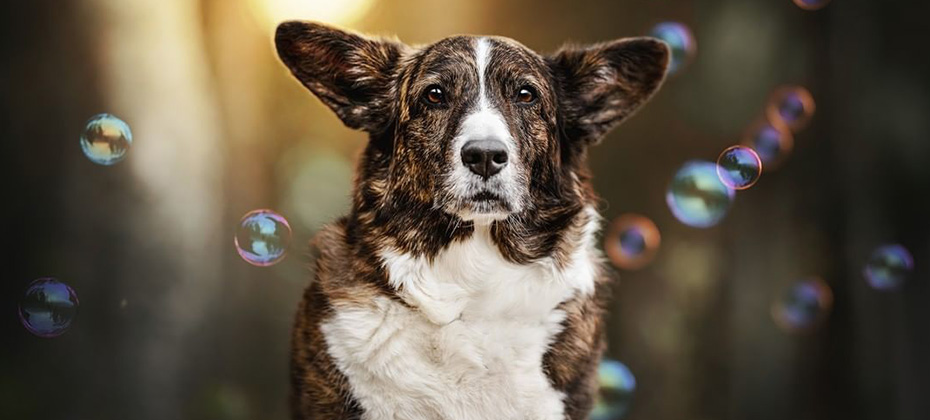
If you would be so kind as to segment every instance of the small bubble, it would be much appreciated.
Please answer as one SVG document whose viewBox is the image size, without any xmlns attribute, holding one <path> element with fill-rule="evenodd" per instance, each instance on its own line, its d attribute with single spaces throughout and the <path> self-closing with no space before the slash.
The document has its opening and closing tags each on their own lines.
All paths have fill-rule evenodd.
<svg viewBox="0 0 930 420">
<path fill-rule="evenodd" d="M 798 281 L 789 287 L 785 293 L 772 305 L 772 315 L 777 325 L 788 332 L 803 332 L 813 330 L 824 322 L 832 308 L 833 300 L 832 292 L 828 285 L 819 278 L 813 277 Z"/>
<path fill-rule="evenodd" d="M 29 285 L 19 306 L 19 317 L 25 328 L 36 336 L 48 338 L 56 337 L 62 334 L 70 327 L 76 314 L 79 304 L 78 298 L 74 290 L 69 286 L 53 278 L 41 278 L 34 281 Z"/>
<path fill-rule="evenodd" d="M 735 194 L 734 190 L 721 182 L 717 174 L 717 164 L 705 161 L 694 160 L 684 164 L 674 176 L 667 190 L 666 201 L 673 215 L 680 221 L 689 226 L 703 228 L 714 226 L 723 219 L 734 200 Z"/>
<path fill-rule="evenodd" d="M 669 45 L 671 52 L 671 56 L 667 72 L 672 76 L 685 67 L 693 58 L 696 53 L 696 42 L 692 32 L 686 25 L 678 22 L 662 22 L 653 27 L 649 35 L 661 40 Z"/>
<path fill-rule="evenodd" d="M 658 249 L 661 240 L 658 228 L 651 220 L 643 216 L 634 214 L 624 214 L 615 219 L 611 224 L 605 237 L 605 250 L 612 263 L 619 268 L 633 270 L 643 267 L 653 259 Z"/>
<path fill-rule="evenodd" d="M 766 114 L 769 120 L 773 125 L 782 126 L 795 133 L 804 128 L 810 121 L 815 111 L 815 103 L 813 97 L 807 89 L 799 86 L 785 86 L 775 90 L 771 96 L 766 107 Z"/>
<path fill-rule="evenodd" d="M 738 190 L 748 189 L 756 183 L 761 175 L 762 171 L 762 160 L 752 148 L 744 146 L 733 146 L 724 150 L 718 158 L 717 163 L 717 172 L 718 176 L 722 182 L 731 188 Z"/>
<path fill-rule="evenodd" d="M 818 10 L 824 7 L 831 2 L 828 0 L 793 0 L 796 5 L 801 8 L 807 10 Z"/>
<path fill-rule="evenodd" d="M 914 267 L 913 257 L 905 247 L 897 244 L 890 244 L 881 246 L 874 250 L 869 259 L 864 269 L 864 274 L 866 279 L 870 286 L 878 290 L 894 290 L 901 287 Z"/>
<path fill-rule="evenodd" d="M 291 227 L 285 218 L 273 211 L 265 209 L 250 211 L 241 219 L 234 242 L 240 256 L 247 262 L 253 265 L 263 267 L 278 263 L 285 257 L 291 238 Z"/>
<path fill-rule="evenodd" d="M 598 379 L 599 389 L 594 408 L 590 416 L 590 420 L 618 420 L 623 418 L 629 410 L 636 388 L 636 381 L 634 376 L 627 366 L 618 361 L 603 358 L 598 369 Z"/>
<path fill-rule="evenodd" d="M 104 113 L 93 116 L 87 123 L 84 130 L 80 137 L 80 145 L 85 155 L 95 163 L 108 166 L 119 162 L 124 159 L 132 144 L 132 135 L 129 126 L 122 120 L 112 115 Z"/>
<path fill-rule="evenodd" d="M 760 120 L 749 127 L 746 134 L 743 139 L 742 144 L 751 148 L 758 155 L 766 170 L 770 171 L 778 167 L 787 157 L 793 149 L 793 137 L 789 130 L 774 125 L 764 120 Z"/>
</svg>

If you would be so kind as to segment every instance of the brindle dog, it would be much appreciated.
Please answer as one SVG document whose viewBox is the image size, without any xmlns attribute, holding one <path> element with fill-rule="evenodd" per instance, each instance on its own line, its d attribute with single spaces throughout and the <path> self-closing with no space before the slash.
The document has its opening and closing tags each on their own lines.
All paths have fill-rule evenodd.
<svg viewBox="0 0 930 420">
<path fill-rule="evenodd" d="M 293 414 L 295 419 L 586 419 L 596 393 L 596 369 L 605 345 L 601 304 L 606 281 L 595 242 L 600 223 L 586 163 L 586 150 L 645 103 L 662 84 L 670 56 L 666 44 L 650 38 L 623 39 L 587 46 L 571 46 L 544 57 L 508 38 L 457 36 L 416 48 L 393 40 L 373 39 L 311 22 L 285 22 L 278 27 L 275 42 L 281 59 L 299 81 L 335 112 L 348 127 L 366 131 L 371 137 L 358 165 L 350 214 L 324 229 L 312 243 L 318 250 L 314 281 L 306 290 L 294 326 L 292 356 Z"/>
</svg>

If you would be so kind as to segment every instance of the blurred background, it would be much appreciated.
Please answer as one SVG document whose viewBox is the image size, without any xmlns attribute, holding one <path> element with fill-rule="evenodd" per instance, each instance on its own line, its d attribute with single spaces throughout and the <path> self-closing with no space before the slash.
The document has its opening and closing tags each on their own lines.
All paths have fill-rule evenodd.
<svg viewBox="0 0 930 420">
<path fill-rule="evenodd" d="M 698 45 L 694 57 L 639 114 L 613 133 L 591 154 L 590 161 L 607 223 L 623 213 L 638 213 L 655 222 L 662 240 L 651 263 L 637 270 L 619 270 L 609 320 L 609 357 L 623 361 L 637 379 L 627 419 L 914 419 L 930 417 L 930 117 L 930 62 L 927 58 L 926 4 L 915 0 L 836 0 L 819 10 L 805 10 L 790 0 L 587 0 L 468 0 L 34 0 L 3 2 L 0 80 L 3 238 L 0 327 L 0 417 L 14 419 L 287 419 L 289 328 L 301 292 L 309 280 L 307 242 L 321 225 L 346 211 L 354 163 L 367 137 L 348 129 L 289 75 L 275 55 L 271 38 L 276 21 L 292 18 L 314 19 L 419 45 L 460 33 L 504 35 L 542 52 L 553 51 L 566 41 L 589 42 L 647 34 L 658 22 L 677 21 L 690 28 Z M 689 159 L 715 160 L 722 149 L 741 142 L 748 127 L 760 119 L 772 92 L 784 84 L 807 87 L 816 102 L 816 112 L 776 171 L 765 171 L 755 186 L 739 193 L 722 222 L 705 229 L 684 226 L 668 209 L 665 191 L 678 168 Z M 71 286 L 81 300 L 69 331 L 55 338 L 40 338 L 24 328 L 16 312 L 30 281 L 51 276 Z M 294 236 L 288 257 L 272 267 L 255 267 L 240 259 L 232 242 L 243 213 L 270 207 L 289 219 Z M 817 276 L 832 290 L 833 301 L 816 327 L 803 332 L 782 328 L 773 319 L 772 306 L 796 280 Z M 78 140 L 89 118 L 104 111 L 120 117 L 132 128 L 133 144 L 122 163 L 98 166 L 82 153 Z M 899 242 L 914 256 L 914 271 L 896 291 L 875 290 L 863 277 L 863 269 L 876 246 Z"/>
</svg>

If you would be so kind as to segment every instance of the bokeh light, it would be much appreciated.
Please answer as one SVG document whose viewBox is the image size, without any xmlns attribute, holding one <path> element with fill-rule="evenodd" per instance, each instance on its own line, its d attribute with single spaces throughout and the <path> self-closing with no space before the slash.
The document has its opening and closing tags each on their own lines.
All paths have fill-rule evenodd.
<svg viewBox="0 0 930 420">
<path fill-rule="evenodd" d="M 373 0 L 341 0 L 337 1 L 327 0 L 248 0 L 252 12 L 264 26 L 271 28 L 286 20 L 309 20 L 333 24 L 344 25 L 355 22 L 367 13 L 373 4 Z"/>
<path fill-rule="evenodd" d="M 906 280 L 914 267 L 914 261 L 910 252 L 903 246 L 896 244 L 890 244 L 881 246 L 874 250 L 864 268 L 864 276 L 871 287 L 880 290 L 894 290 L 900 288 Z"/>
<path fill-rule="evenodd" d="M 245 261 L 253 265 L 262 267 L 272 265 L 281 261 L 285 256 L 291 240 L 291 229 L 287 220 L 276 212 L 266 209 L 260 209 L 249 212 L 241 219 L 234 242 L 238 253 Z"/>
<path fill-rule="evenodd" d="M 603 358 L 598 369 L 598 378 L 599 390 L 594 409 L 590 415 L 589 420 L 618 420 L 623 418 L 629 410 L 636 388 L 636 381 L 634 376 L 627 366 L 618 361 Z"/>
<path fill-rule="evenodd" d="M 796 5 L 801 8 L 807 10 L 817 10 L 822 8 L 829 4 L 831 0 L 793 0 Z"/>
<path fill-rule="evenodd" d="M 766 108 L 766 114 L 769 121 L 773 124 L 787 128 L 793 132 L 797 132 L 805 127 L 810 121 L 815 111 L 815 103 L 813 97 L 807 89 L 799 86 L 784 86 L 775 90 L 769 99 Z"/>
<path fill-rule="evenodd" d="M 19 306 L 19 317 L 24 327 L 36 336 L 48 338 L 56 337 L 64 333 L 71 325 L 77 312 L 79 301 L 76 293 L 71 287 L 53 278 L 40 278 L 32 282 L 27 288 Z"/>
<path fill-rule="evenodd" d="M 632 270 L 640 268 L 652 261 L 660 245 L 660 233 L 653 221 L 643 216 L 634 214 L 623 214 L 615 219 L 609 227 L 605 239 L 604 248 L 610 261 L 618 268 Z"/>
<path fill-rule="evenodd" d="M 674 75 L 686 66 L 692 60 L 696 53 L 697 47 L 696 41 L 693 34 L 687 25 L 677 22 L 662 22 L 653 27 L 649 35 L 663 41 L 668 44 L 671 50 L 671 57 L 667 71 L 669 75 Z"/>
<path fill-rule="evenodd" d="M 770 171 L 780 166 L 791 152 L 793 148 L 793 137 L 790 131 L 786 128 L 774 125 L 763 119 L 760 119 L 749 127 L 741 143 L 753 149 L 759 157 L 766 170 Z"/>
<path fill-rule="evenodd" d="M 805 332 L 815 329 L 823 323 L 831 311 L 833 303 L 833 294 L 829 286 L 822 280 L 815 277 L 799 280 L 790 286 L 772 306 L 772 316 L 777 325 L 788 332 Z"/>
<path fill-rule="evenodd" d="M 80 145 L 84 153 L 92 162 L 102 165 L 112 165 L 124 159 L 132 144 L 132 135 L 129 126 L 122 120 L 110 114 L 104 113 L 93 116 L 87 123 L 80 137 Z"/>
<path fill-rule="evenodd" d="M 718 176 L 722 182 L 731 188 L 738 190 L 746 189 L 754 185 L 758 180 L 762 172 L 762 162 L 760 157 L 752 148 L 745 146 L 731 146 L 722 152 L 717 161 L 717 172 Z"/>
<path fill-rule="evenodd" d="M 680 221 L 689 226 L 703 228 L 714 226 L 722 220 L 731 206 L 735 196 L 735 191 L 720 181 L 717 171 L 717 164 L 706 161 L 694 160 L 685 163 L 676 173 L 668 187 L 666 194 L 666 201 L 673 215 Z"/>
</svg>

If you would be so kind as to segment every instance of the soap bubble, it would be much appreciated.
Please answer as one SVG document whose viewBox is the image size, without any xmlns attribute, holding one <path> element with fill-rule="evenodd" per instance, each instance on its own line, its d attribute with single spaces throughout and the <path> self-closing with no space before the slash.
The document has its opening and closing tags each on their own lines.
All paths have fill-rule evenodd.
<svg viewBox="0 0 930 420">
<path fill-rule="evenodd" d="M 674 176 L 667 190 L 666 201 L 673 215 L 680 221 L 689 226 L 703 228 L 714 226 L 724 218 L 734 199 L 735 191 L 720 181 L 717 172 L 717 165 L 706 161 L 694 160 L 685 163 Z"/>
<path fill-rule="evenodd" d="M 631 371 L 622 362 L 603 358 L 598 369 L 598 375 L 599 391 L 594 408 L 590 415 L 589 420 L 618 420 L 623 418 L 629 410 L 636 388 L 636 381 Z"/>
<path fill-rule="evenodd" d="M 752 148 L 744 146 L 733 146 L 724 150 L 718 158 L 717 163 L 717 170 L 718 176 L 722 182 L 731 188 L 738 190 L 746 189 L 754 185 L 759 178 L 762 172 L 762 160 Z"/>
<path fill-rule="evenodd" d="M 240 256 L 247 262 L 253 265 L 262 267 L 276 264 L 284 258 L 291 239 L 291 227 L 285 218 L 273 211 L 264 209 L 250 211 L 241 219 L 235 239 L 235 245 Z"/>
<path fill-rule="evenodd" d="M 828 285 L 819 278 L 813 277 L 798 281 L 789 287 L 785 293 L 772 305 L 772 315 L 777 325 L 789 332 L 801 332 L 813 330 L 821 324 L 827 317 L 832 308 L 833 300 L 832 292 Z"/>
<path fill-rule="evenodd" d="M 794 3 L 801 8 L 807 10 L 817 10 L 822 8 L 826 6 L 831 0 L 794 0 Z"/>
<path fill-rule="evenodd" d="M 71 325 L 76 315 L 79 304 L 78 298 L 74 290 L 69 286 L 53 278 L 41 278 L 34 281 L 29 285 L 19 306 L 19 317 L 25 328 L 36 336 L 48 338 L 56 337 L 64 333 Z"/>
<path fill-rule="evenodd" d="M 605 250 L 612 263 L 619 268 L 632 270 L 640 268 L 647 264 L 654 258 L 660 243 L 660 235 L 657 227 L 650 219 L 636 214 L 625 214 L 620 216 L 612 222 L 605 237 Z"/>
<path fill-rule="evenodd" d="M 771 96 L 766 107 L 766 114 L 769 120 L 772 124 L 785 127 L 793 132 L 797 132 L 808 124 L 815 111 L 815 103 L 813 97 L 807 89 L 799 86 L 784 86 L 775 90 Z"/>
<path fill-rule="evenodd" d="M 124 159 L 132 144 L 132 135 L 129 126 L 122 120 L 110 114 L 104 113 L 93 116 L 87 123 L 84 130 L 80 137 L 80 145 L 85 155 L 93 162 L 102 165 L 112 165 Z"/>
<path fill-rule="evenodd" d="M 770 171 L 778 167 L 787 157 L 793 149 L 793 136 L 787 128 L 779 127 L 764 120 L 760 120 L 749 127 L 746 134 L 743 139 L 742 144 L 751 148 L 758 155 L 766 170 Z"/>
<path fill-rule="evenodd" d="M 892 290 L 897 289 L 904 283 L 914 266 L 913 258 L 909 251 L 901 245 L 895 244 L 890 244 L 881 246 L 874 250 L 864 269 L 864 274 L 867 281 L 873 288 L 880 290 Z"/>
<path fill-rule="evenodd" d="M 690 29 L 684 24 L 677 22 L 662 22 L 653 27 L 649 35 L 661 40 L 668 44 L 671 51 L 671 55 L 667 72 L 671 75 L 675 74 L 688 64 L 693 58 L 696 52 L 696 41 Z"/>
</svg>

